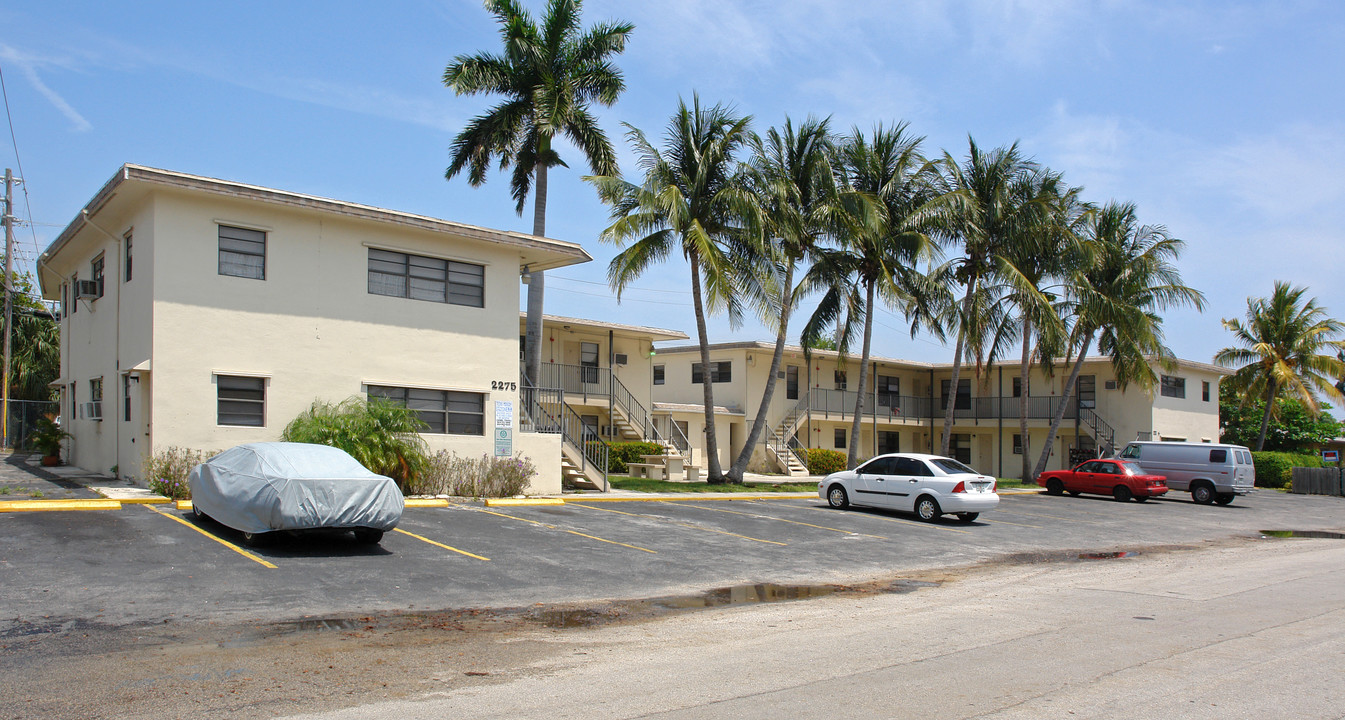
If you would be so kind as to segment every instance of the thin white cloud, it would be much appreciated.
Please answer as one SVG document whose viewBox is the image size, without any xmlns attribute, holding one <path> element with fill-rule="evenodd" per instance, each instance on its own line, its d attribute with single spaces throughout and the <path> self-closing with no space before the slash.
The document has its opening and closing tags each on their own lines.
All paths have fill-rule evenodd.
<svg viewBox="0 0 1345 720">
<path fill-rule="evenodd" d="M 1203 187 L 1227 194 L 1243 208 L 1255 212 L 1269 222 L 1309 222 L 1325 213 L 1339 220 L 1345 203 L 1345 178 L 1339 170 L 1345 163 L 1345 126 L 1331 127 L 1298 122 L 1269 135 L 1243 137 L 1213 150 L 1191 165 L 1192 179 Z"/>
<path fill-rule="evenodd" d="M 87 132 L 93 127 L 85 118 L 58 93 L 50 87 L 42 80 L 37 71 L 38 66 L 53 65 L 65 66 L 64 62 L 32 55 L 20 51 L 8 45 L 0 44 L 0 57 L 5 63 L 19 68 L 32 86 L 69 120 L 76 132 Z"/>
</svg>

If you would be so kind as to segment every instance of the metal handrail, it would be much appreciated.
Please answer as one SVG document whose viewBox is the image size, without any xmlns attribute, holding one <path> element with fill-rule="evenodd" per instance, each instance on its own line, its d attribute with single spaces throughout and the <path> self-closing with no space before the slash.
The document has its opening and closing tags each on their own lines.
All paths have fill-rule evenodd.
<svg viewBox="0 0 1345 720">
<path fill-rule="evenodd" d="M 580 470 L 585 470 L 589 464 L 602 473 L 605 484 L 608 473 L 611 447 L 590 427 L 584 424 L 581 417 L 564 401 L 564 390 L 559 388 L 535 387 L 526 383 L 527 376 L 522 376 L 525 383 L 520 389 L 520 397 L 524 415 L 535 432 L 561 434 L 562 440 L 578 450 L 585 465 Z"/>
<path fill-rule="evenodd" d="M 642 440 L 654 436 L 651 426 L 650 414 L 613 372 L 611 368 L 557 363 L 543 363 L 539 369 L 538 386 L 558 388 L 573 396 L 582 397 L 586 402 L 590 397 L 610 398 L 614 406 L 620 409 L 631 426 L 641 433 Z M 520 376 L 526 380 L 526 374 L 520 369 Z"/>
</svg>

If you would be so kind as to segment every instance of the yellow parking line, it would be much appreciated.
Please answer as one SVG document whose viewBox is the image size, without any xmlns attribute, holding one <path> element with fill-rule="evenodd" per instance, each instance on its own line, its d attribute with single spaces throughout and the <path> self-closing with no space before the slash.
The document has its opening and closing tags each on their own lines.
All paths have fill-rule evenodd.
<svg viewBox="0 0 1345 720">
<path fill-rule="evenodd" d="M 870 513 L 864 513 L 863 517 L 868 517 L 881 520 L 932 528 L 940 530 L 964 534 L 970 534 L 970 531 L 946 527 L 922 521 L 914 520 L 898 517 L 891 517 Z M 786 505 L 782 507 L 790 507 L 802 510 L 817 509 L 822 506 L 816 505 L 805 507 Z"/>
<path fill-rule="evenodd" d="M 552 529 L 560 530 L 567 533 L 606 543 L 617 545 L 650 553 L 657 554 L 657 551 L 638 546 L 598 537 L 537 521 L 506 514 L 485 510 L 477 510 L 480 512 L 521 521 Z"/>
<path fill-rule="evenodd" d="M 646 514 L 628 512 L 580 504 L 572 501 L 569 504 L 601 511 L 632 516 L 652 518 L 672 524 L 694 529 L 745 539 L 752 541 L 782 546 L 788 545 L 786 543 L 762 539 L 714 529 L 687 523 L 683 523 L 659 516 Z"/>
<path fill-rule="evenodd" d="M 880 539 L 888 539 L 887 537 L 854 532 L 854 531 L 818 525 L 757 514 L 712 507 L 705 507 L 700 509 L 740 515 L 768 520 L 773 520 L 781 522 L 837 532 L 849 535 L 856 535 Z M 671 504 L 675 504 L 679 501 L 667 501 Z"/>
<path fill-rule="evenodd" d="M 394 531 L 414 538 L 435 546 L 457 553 L 483 561 L 490 561 L 490 559 L 485 557 L 468 552 L 424 537 L 404 530 L 399 528 L 393 528 Z"/>
<path fill-rule="evenodd" d="M 144 505 L 142 506 L 155 513 L 180 523 L 210 539 L 219 543 L 243 556 L 256 562 L 270 569 L 276 569 L 277 566 L 253 554 L 246 551 L 234 544 L 220 538 L 175 515 L 160 510 L 152 505 Z"/>
</svg>

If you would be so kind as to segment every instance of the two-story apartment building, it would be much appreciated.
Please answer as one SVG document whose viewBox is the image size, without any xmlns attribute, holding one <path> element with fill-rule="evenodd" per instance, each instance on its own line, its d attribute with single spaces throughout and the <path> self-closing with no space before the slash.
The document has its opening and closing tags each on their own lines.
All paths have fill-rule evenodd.
<svg viewBox="0 0 1345 720">
<path fill-rule="evenodd" d="M 424 436 L 431 448 L 467 454 L 493 454 L 498 430 L 508 430 L 513 451 L 528 455 L 540 468 L 533 492 L 560 491 L 561 440 L 556 434 L 532 433 L 519 420 L 520 389 L 516 372 L 520 272 L 563 267 L 592 259 L 578 244 L 269 188 L 126 164 L 102 187 L 38 260 L 43 297 L 61 303 L 61 398 L 64 427 L 72 434 L 68 461 L 84 469 L 147 481 L 140 472 L 144 457 L 173 446 L 218 451 L 244 442 L 276 440 L 287 423 L 317 400 L 339 401 L 352 396 L 389 398 L 415 408 L 428 426 Z M 497 428 L 497 412 L 514 417 L 507 428 Z"/>
<path fill-rule="evenodd" d="M 762 471 L 804 474 L 800 448 L 846 449 L 857 443 L 863 458 L 886 452 L 937 452 L 947 405 L 953 402 L 955 416 L 949 453 L 981 470 L 1009 478 L 1021 476 L 1020 396 L 1027 394 L 1029 410 L 1028 452 L 1034 461 L 1043 446 L 1069 372 L 1063 367 L 1052 377 L 1034 368 L 1024 389 L 1016 366 L 999 365 L 977 378 L 973 367 L 964 367 L 955 391 L 951 386 L 951 364 L 934 364 L 887 358 L 871 358 L 868 387 L 860 407 L 861 427 L 857 438 L 852 435 L 858 383 L 858 359 L 819 349 L 806 359 L 800 347 L 788 347 L 776 378 L 767 378 L 774 344 L 760 341 L 713 344 L 708 372 L 702 368 L 698 346 L 659 348 L 653 367 L 654 412 L 669 414 L 704 451 L 703 381 L 713 382 L 720 461 L 724 468 L 741 451 L 767 382 L 777 382 L 764 435 L 751 466 Z M 1066 467 L 1072 457 L 1097 456 L 1137 438 L 1218 442 L 1218 382 L 1229 371 L 1209 364 L 1179 360 L 1175 371 L 1153 366 L 1162 381 L 1152 394 L 1133 386 L 1121 391 L 1106 358 L 1087 358 L 1078 381 L 1078 391 L 1068 401 L 1048 468 Z"/>
</svg>

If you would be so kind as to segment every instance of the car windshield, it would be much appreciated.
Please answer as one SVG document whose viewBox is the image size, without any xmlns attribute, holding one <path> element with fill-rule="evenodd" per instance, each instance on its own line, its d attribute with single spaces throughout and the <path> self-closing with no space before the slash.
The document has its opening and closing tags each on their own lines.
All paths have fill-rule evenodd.
<svg viewBox="0 0 1345 720">
<path fill-rule="evenodd" d="M 963 473 L 974 474 L 978 474 L 977 471 L 958 461 L 950 458 L 933 458 L 929 461 L 947 474 L 959 474 Z"/>
<path fill-rule="evenodd" d="M 1131 476 L 1144 474 L 1143 470 L 1138 463 L 1132 462 L 1119 462 L 1118 464 L 1124 468 L 1126 474 Z"/>
</svg>

